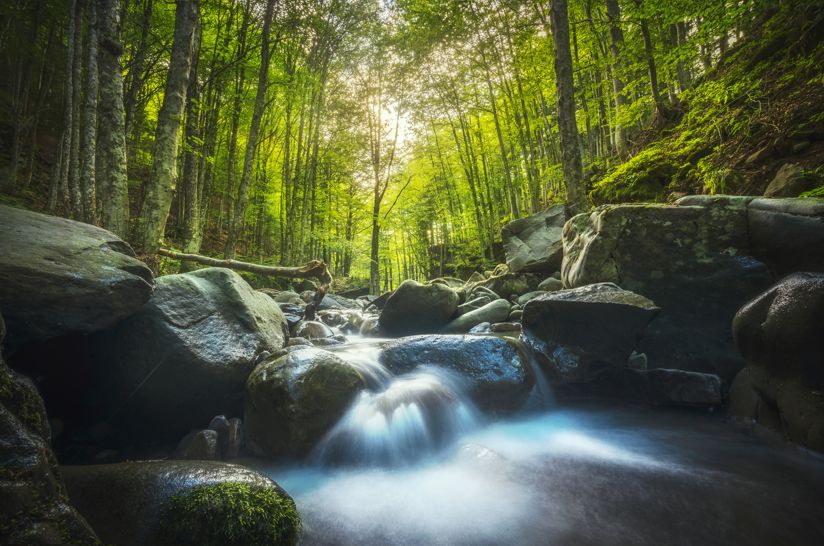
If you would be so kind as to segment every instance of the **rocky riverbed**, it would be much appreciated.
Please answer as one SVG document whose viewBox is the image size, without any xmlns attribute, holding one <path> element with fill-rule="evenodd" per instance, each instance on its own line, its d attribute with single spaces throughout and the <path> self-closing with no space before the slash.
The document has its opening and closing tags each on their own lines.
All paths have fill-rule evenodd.
<svg viewBox="0 0 824 546">
<path fill-rule="evenodd" d="M 7 329 L 0 368 L 2 532 L 8 543 L 219 544 L 293 544 L 301 534 L 306 544 L 421 543 L 467 544 L 622 543 L 819 543 L 824 535 L 820 489 L 824 482 L 824 344 L 824 203 L 815 200 L 690 196 L 673 205 L 605 206 L 565 222 L 555 209 L 503 229 L 509 264 L 462 279 L 408 280 L 389 293 L 352 299 L 327 294 L 314 321 L 302 316 L 314 291 L 256 290 L 237 273 L 220 267 L 154 278 L 123 241 L 99 228 L 0 206 L 0 226 L 15 236 L 0 240 L 0 310 Z"/>
</svg>

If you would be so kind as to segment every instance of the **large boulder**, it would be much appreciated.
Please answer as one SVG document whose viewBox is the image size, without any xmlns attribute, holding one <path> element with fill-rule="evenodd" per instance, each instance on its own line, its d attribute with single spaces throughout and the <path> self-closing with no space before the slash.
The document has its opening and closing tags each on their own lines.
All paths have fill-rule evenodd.
<svg viewBox="0 0 824 546">
<path fill-rule="evenodd" d="M 754 419 L 764 424 L 777 428 L 787 439 L 824 452 L 824 398 L 821 394 L 824 389 L 824 346 L 821 336 L 824 331 L 824 274 L 798 273 L 787 277 L 743 307 L 736 316 L 733 324 L 736 342 L 747 363 L 747 369 L 739 375 L 731 392 L 733 413 L 738 417 Z M 769 407 L 776 411 L 778 419 L 769 419 Z"/>
<path fill-rule="evenodd" d="M 798 198 L 772 199 L 756 198 L 749 203 L 748 214 L 748 229 L 753 255 L 767 263 L 777 276 L 782 276 L 792 272 L 824 272 L 824 199 L 804 199 Z"/>
<path fill-rule="evenodd" d="M 244 545 L 255 544 L 292 545 L 297 543 L 301 524 L 293 500 L 277 483 L 248 468 L 228 463 L 201 461 L 144 461 L 103 465 L 61 466 L 71 500 L 107 543 L 123 546 L 151 544 L 208 545 Z"/>
<path fill-rule="evenodd" d="M 248 447 L 253 453 L 263 456 L 302 456 L 309 452 L 317 442 L 342 416 L 359 391 L 366 387 L 366 382 L 357 368 L 327 350 L 307 346 L 298 346 L 283 355 L 260 364 L 247 380 L 244 415 Z"/>
<path fill-rule="evenodd" d="M 405 280 L 386 301 L 379 318 L 380 327 L 385 333 L 396 336 L 437 332 L 447 324 L 455 313 L 459 303 L 459 297 L 458 293 L 444 284 L 438 283 L 423 285 L 413 280 Z"/>
<path fill-rule="evenodd" d="M 523 405 L 535 381 L 530 358 L 522 344 L 514 339 L 489 336 L 457 335 L 422 335 L 402 338 L 384 343 L 380 358 L 381 363 L 396 374 L 406 373 L 422 366 L 437 366 L 456 372 L 470 382 L 470 394 L 476 404 L 481 408 L 494 411 L 515 411 Z"/>
<path fill-rule="evenodd" d="M 43 403 L 32 383 L 11 371 L 5 364 L 0 353 L 0 446 L 0 523 L 0 542 L 7 544 L 43 545 L 48 544 L 102 544 L 81 515 L 71 506 L 58 470 L 56 459 L 49 445 L 50 430 Z M 0 316 L 0 345 L 5 332 L 3 320 Z"/>
<path fill-rule="evenodd" d="M 563 255 L 562 234 L 564 224 L 566 220 L 564 205 L 555 205 L 546 210 L 527 217 L 515 220 L 506 224 L 502 227 L 501 232 L 507 264 L 512 272 L 517 273 L 523 272 L 552 273 L 560 268 Z"/>
<path fill-rule="evenodd" d="M 648 329 L 637 350 L 647 354 L 652 367 L 663 367 L 717 374 L 728 382 L 744 364 L 732 343 L 731 320 L 739 306 L 771 284 L 771 274 L 763 263 L 750 256 L 747 217 L 749 198 L 719 197 L 679 206 L 655 205 L 623 205 L 598 207 L 592 214 L 577 215 L 566 224 L 564 232 L 565 255 L 562 270 L 563 284 L 569 288 L 600 282 L 611 282 L 655 301 L 662 311 Z"/>
<path fill-rule="evenodd" d="M 110 232 L 91 225 L 0 205 L 0 305 L 8 327 L 7 347 L 18 347 L 26 342 L 70 334 L 86 334 L 106 328 L 137 311 L 150 297 L 153 287 L 152 273 L 148 267 L 137 259 L 129 245 Z"/>
<path fill-rule="evenodd" d="M 542 294 L 528 301 L 523 309 L 522 322 L 526 337 L 538 352 L 548 359 L 553 382 L 557 384 L 568 382 L 583 381 L 604 368 L 625 366 L 630 356 L 639 343 L 647 326 L 660 310 L 654 303 L 641 295 L 622 289 L 611 283 L 598 283 L 577 288 Z"/>
<path fill-rule="evenodd" d="M 271 298 L 254 290 L 235 271 L 219 268 L 207 268 L 185 274 L 164 276 L 157 279 L 157 289 L 149 302 L 137 313 L 110 330 L 96 335 L 93 344 L 96 373 L 96 397 L 103 409 L 116 410 L 118 420 L 125 423 L 125 432 L 158 440 L 177 440 L 191 429 L 208 422 L 215 414 L 240 415 L 246 379 L 257 364 L 284 346 L 288 331 L 283 314 Z"/>
</svg>

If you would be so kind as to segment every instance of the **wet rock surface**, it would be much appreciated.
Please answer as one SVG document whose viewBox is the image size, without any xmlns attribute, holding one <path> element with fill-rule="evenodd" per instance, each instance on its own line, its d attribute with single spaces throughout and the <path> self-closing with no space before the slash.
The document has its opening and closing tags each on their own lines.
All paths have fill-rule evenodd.
<svg viewBox="0 0 824 546">
<path fill-rule="evenodd" d="M 7 349 L 29 342 L 70 334 L 86 334 L 106 328 L 139 310 L 152 294 L 153 284 L 152 274 L 147 266 L 135 258 L 131 247 L 112 233 L 95 226 L 0 205 L 0 305 L 8 327 Z"/>
<path fill-rule="evenodd" d="M 296 346 L 284 355 L 260 364 L 248 378 L 245 399 L 244 420 L 248 447 L 255 454 L 267 456 L 299 456 L 307 454 L 315 444 L 341 417 L 358 392 L 367 386 L 365 381 L 356 368 L 333 353 L 319 348 Z"/>
<path fill-rule="evenodd" d="M 136 314 L 94 338 L 93 354 L 96 365 L 95 388 L 104 415 L 111 415 L 116 409 L 118 419 L 131 434 L 175 441 L 191 429 L 202 425 L 218 414 L 240 415 L 245 382 L 255 365 L 284 345 L 288 334 L 285 318 L 276 304 L 267 296 L 252 289 L 237 273 L 222 268 L 207 268 L 190 273 L 160 277 L 153 298 Z"/>
<path fill-rule="evenodd" d="M 423 335 L 403 338 L 385 343 L 380 358 L 382 363 L 396 374 L 402 374 L 423 366 L 435 366 L 452 370 L 471 382 L 470 394 L 474 402 L 481 408 L 491 410 L 514 411 L 522 406 L 534 382 L 534 377 L 524 348 L 515 340 L 498 338 L 493 336 Z"/>
<path fill-rule="evenodd" d="M 731 414 L 742 419 L 752 420 L 775 430 L 785 438 L 820 451 L 824 451 L 824 398 L 821 393 L 824 388 L 824 345 L 821 338 L 824 327 L 824 274 L 798 273 L 787 277 L 743 307 L 737 314 L 733 326 L 737 344 L 747 362 L 747 368 L 738 375 L 731 391 Z"/>
<path fill-rule="evenodd" d="M 437 332 L 447 324 L 455 313 L 459 303 L 459 295 L 445 284 L 435 283 L 424 285 L 411 280 L 403 282 L 387 300 L 382 309 L 379 321 L 381 330 L 392 336 L 419 334 Z"/>
<path fill-rule="evenodd" d="M 104 542 L 126 546 L 152 544 L 266 544 L 283 545 L 296 543 L 300 523 L 291 497 L 272 480 L 250 469 L 235 464 L 201 461 L 146 461 L 104 465 L 70 466 L 61 467 L 72 502 L 97 531 Z"/>
<path fill-rule="evenodd" d="M 543 272 L 550 273 L 560 268 L 563 255 L 562 234 L 564 224 L 566 220 L 564 205 L 555 205 L 546 210 L 527 217 L 515 220 L 504 225 L 501 232 L 507 264 L 512 272 Z"/>
</svg>

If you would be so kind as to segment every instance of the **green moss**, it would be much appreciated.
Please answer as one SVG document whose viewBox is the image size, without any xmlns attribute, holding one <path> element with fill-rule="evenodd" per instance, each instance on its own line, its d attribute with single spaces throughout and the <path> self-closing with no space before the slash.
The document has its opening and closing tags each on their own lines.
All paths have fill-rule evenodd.
<svg viewBox="0 0 824 546">
<path fill-rule="evenodd" d="M 820 198 L 824 198 L 824 184 L 814 189 L 803 193 L 799 197 Z"/>
<path fill-rule="evenodd" d="M 661 200 L 665 197 L 669 183 L 679 170 L 679 163 L 676 157 L 660 146 L 651 146 L 616 168 L 595 185 L 590 195 L 594 203 Z"/>
<path fill-rule="evenodd" d="M 161 538 L 165 541 L 178 544 L 196 544 L 200 546 L 261 545 L 292 545 L 297 543 L 301 527 L 300 519 L 293 501 L 289 496 L 272 489 L 243 483 L 230 482 L 215 484 L 199 485 L 166 501 L 161 509 Z"/>
</svg>

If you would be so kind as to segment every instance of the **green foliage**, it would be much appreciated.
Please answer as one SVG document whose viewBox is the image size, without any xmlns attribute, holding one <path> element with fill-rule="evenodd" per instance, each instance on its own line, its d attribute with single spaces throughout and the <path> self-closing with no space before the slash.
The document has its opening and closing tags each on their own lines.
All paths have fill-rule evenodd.
<svg viewBox="0 0 824 546">
<path fill-rule="evenodd" d="M 164 542 L 186 544 L 197 544 L 201 546 L 239 546 L 256 545 L 289 546 L 297 544 L 301 528 L 300 519 L 293 501 L 273 489 L 250 485 L 246 483 L 227 482 L 225 483 L 198 485 L 179 495 L 170 498 L 161 508 L 161 523 L 160 534 Z"/>
</svg>

